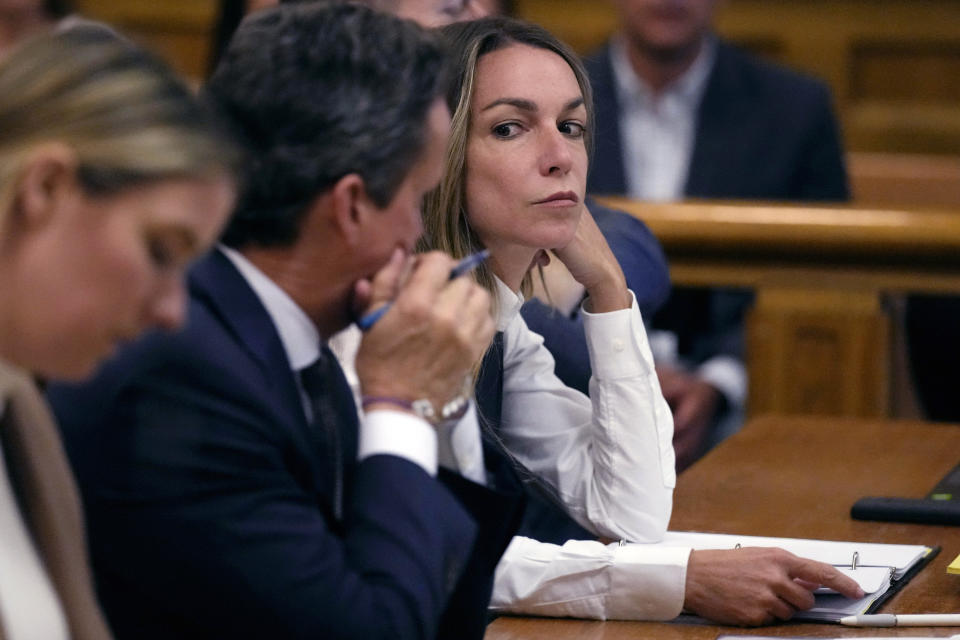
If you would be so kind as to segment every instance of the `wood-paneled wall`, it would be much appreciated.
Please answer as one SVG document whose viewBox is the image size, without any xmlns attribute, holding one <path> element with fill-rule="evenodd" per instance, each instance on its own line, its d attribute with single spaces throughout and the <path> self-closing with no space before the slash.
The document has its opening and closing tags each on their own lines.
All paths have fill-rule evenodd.
<svg viewBox="0 0 960 640">
<path fill-rule="evenodd" d="M 722 35 L 760 53 L 825 79 L 833 90 L 848 146 L 851 150 L 960 155 L 960 0 L 725 0 L 717 24 Z M 199 79 L 206 73 L 217 0 L 78 0 L 78 8 L 89 16 L 110 22 L 162 53 L 187 75 Z M 583 53 L 600 45 L 617 25 L 612 5 L 603 0 L 516 0 L 517 15 L 543 24 Z"/>
<path fill-rule="evenodd" d="M 831 86 L 850 150 L 946 154 L 960 154 L 960 0 L 726 0 L 718 15 L 718 29 L 725 37 L 770 58 L 820 77 Z M 593 0 L 517 0 L 518 15 L 544 25 L 583 53 L 601 44 L 617 23 L 611 3 Z"/>
<path fill-rule="evenodd" d="M 180 71 L 194 81 L 198 81 L 204 77 L 207 71 L 218 4 L 216 0 L 76 0 L 77 10 L 85 16 L 112 24 L 137 41 L 163 56 Z"/>
</svg>

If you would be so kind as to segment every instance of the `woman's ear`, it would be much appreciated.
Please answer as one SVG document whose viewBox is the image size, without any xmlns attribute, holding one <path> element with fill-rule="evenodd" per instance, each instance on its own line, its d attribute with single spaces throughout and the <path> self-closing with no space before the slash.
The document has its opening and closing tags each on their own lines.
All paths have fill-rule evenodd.
<svg viewBox="0 0 960 640">
<path fill-rule="evenodd" d="M 334 213 L 333 220 L 335 224 L 348 246 L 358 246 L 362 243 L 367 232 L 374 206 L 366 191 L 364 180 L 359 174 L 351 173 L 343 177 L 335 183 L 331 190 L 331 200 Z"/>
<path fill-rule="evenodd" d="M 15 190 L 13 214 L 17 217 L 17 222 L 27 228 L 44 225 L 52 218 L 59 206 L 68 199 L 75 196 L 78 188 L 77 175 L 77 154 L 67 145 L 54 142 L 41 145 L 30 151 L 25 160 Z"/>
</svg>

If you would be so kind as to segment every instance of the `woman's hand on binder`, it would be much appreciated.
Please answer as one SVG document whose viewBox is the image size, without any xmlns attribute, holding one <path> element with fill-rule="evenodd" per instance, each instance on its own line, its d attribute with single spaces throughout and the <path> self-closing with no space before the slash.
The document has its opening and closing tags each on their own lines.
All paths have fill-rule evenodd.
<svg viewBox="0 0 960 640">
<path fill-rule="evenodd" d="M 773 548 L 744 548 L 732 550 L 693 550 L 688 560 L 684 608 L 702 617 L 723 624 L 754 626 L 791 618 L 796 611 L 810 609 L 814 603 L 812 590 L 822 585 L 829 587 L 848 597 L 859 598 L 864 595 L 858 584 L 830 565 L 802 558 L 781 549 Z"/>
</svg>

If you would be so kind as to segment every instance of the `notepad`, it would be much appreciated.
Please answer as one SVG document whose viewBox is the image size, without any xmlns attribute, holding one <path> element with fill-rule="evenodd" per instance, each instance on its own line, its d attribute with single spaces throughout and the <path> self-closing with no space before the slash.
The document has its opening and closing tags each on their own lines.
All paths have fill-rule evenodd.
<svg viewBox="0 0 960 640">
<path fill-rule="evenodd" d="M 950 564 L 947 568 L 947 573 L 960 575 L 960 554 Z"/>
<path fill-rule="evenodd" d="M 821 540 L 669 531 L 658 545 L 673 547 L 689 547 L 696 550 L 713 549 L 733 549 L 739 547 L 779 547 L 799 556 L 830 564 L 858 582 L 866 595 L 861 599 L 852 599 L 828 589 L 818 589 L 815 593 L 815 604 L 812 609 L 798 612 L 793 619 L 836 623 L 843 616 L 872 613 L 939 552 L 939 548 L 921 545 L 888 544 Z"/>
</svg>

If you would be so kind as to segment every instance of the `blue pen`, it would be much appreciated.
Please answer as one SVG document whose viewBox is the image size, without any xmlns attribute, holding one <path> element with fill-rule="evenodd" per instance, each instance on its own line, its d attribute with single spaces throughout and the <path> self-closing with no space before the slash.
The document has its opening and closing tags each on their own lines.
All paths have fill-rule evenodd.
<svg viewBox="0 0 960 640">
<path fill-rule="evenodd" d="M 452 280 L 465 274 L 471 271 L 489 257 L 490 253 L 486 248 L 462 259 L 451 269 L 449 280 Z M 363 331 L 367 331 L 371 328 L 385 315 L 392 305 L 391 301 L 368 313 L 361 317 L 356 323 L 359 328 Z"/>
</svg>

